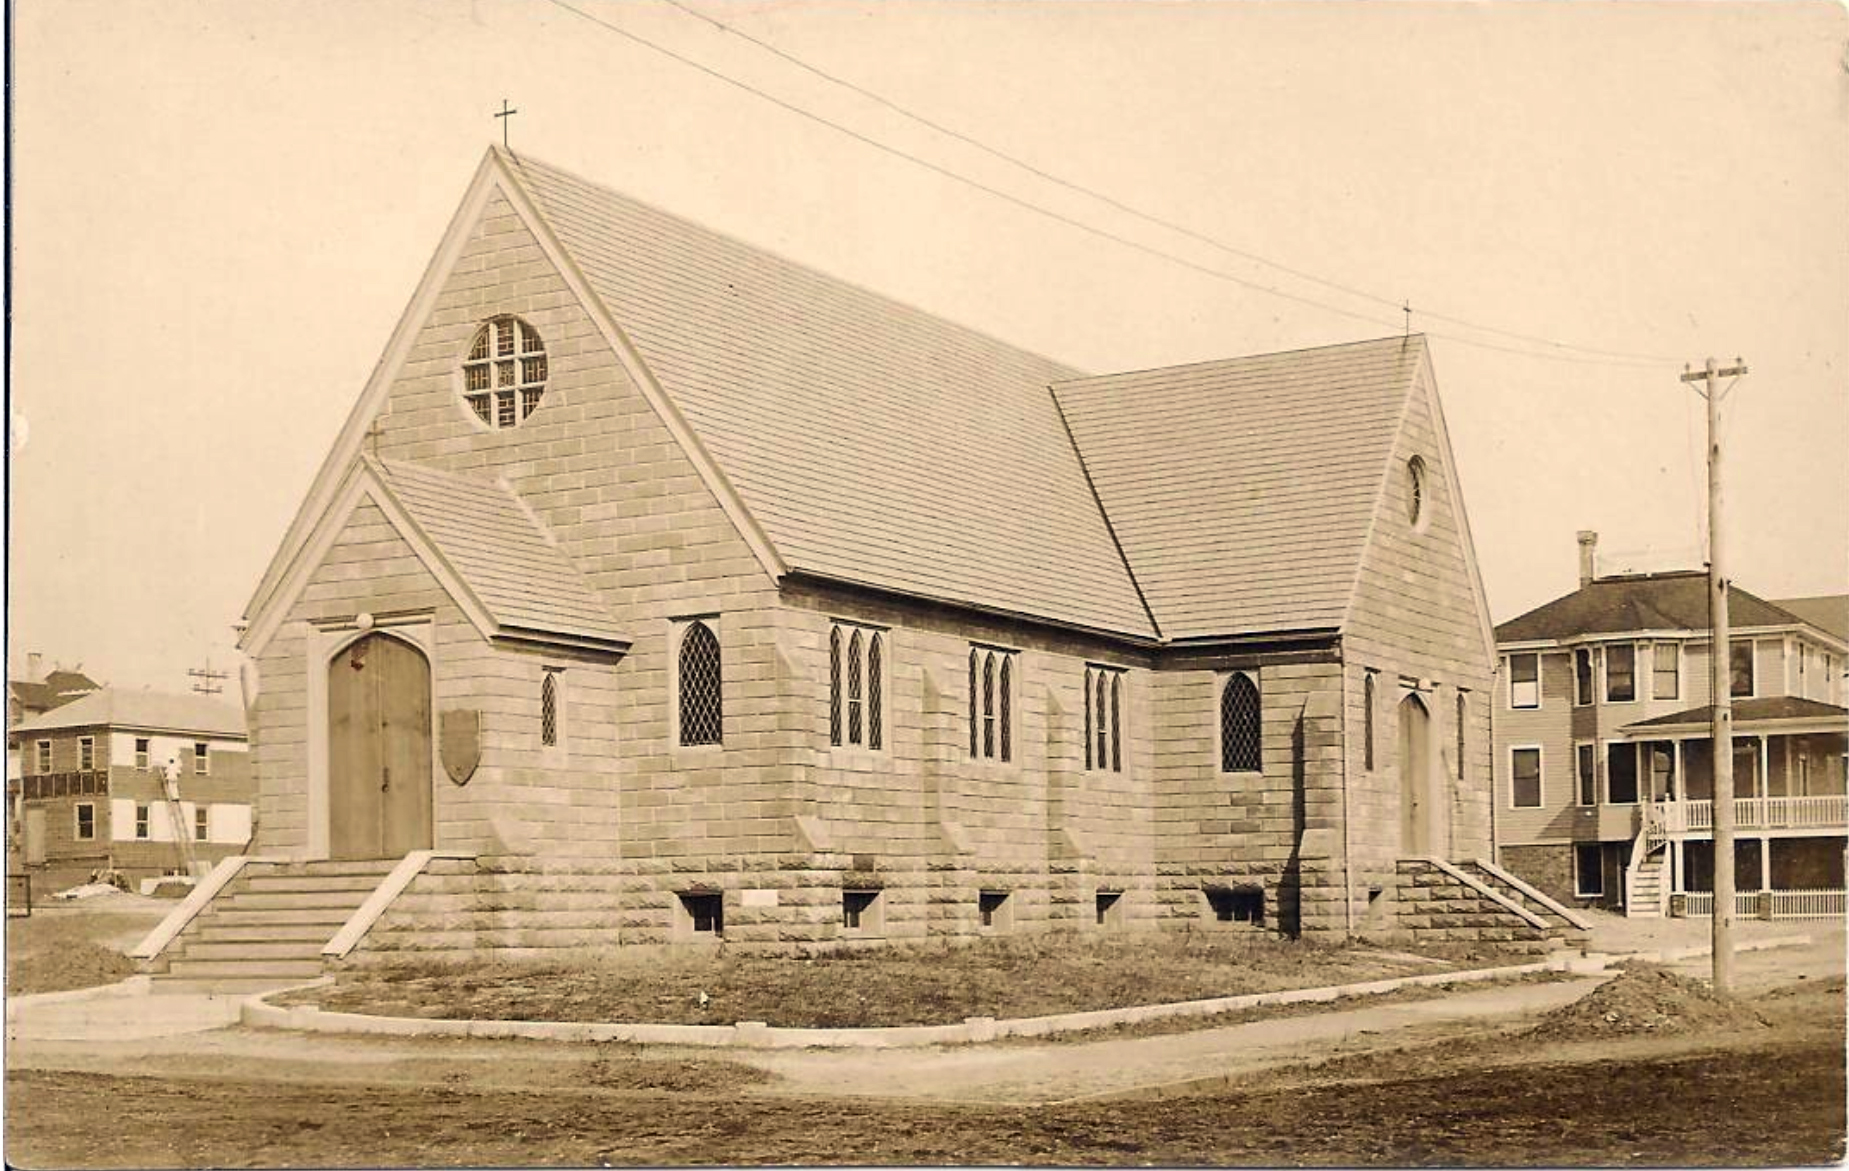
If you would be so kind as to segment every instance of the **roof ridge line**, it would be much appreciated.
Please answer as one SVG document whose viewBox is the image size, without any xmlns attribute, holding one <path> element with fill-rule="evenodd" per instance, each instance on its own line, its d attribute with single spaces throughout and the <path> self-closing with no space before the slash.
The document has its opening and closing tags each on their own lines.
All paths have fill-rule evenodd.
<svg viewBox="0 0 1849 1171">
<path fill-rule="evenodd" d="M 1423 345 L 1429 344 L 1424 333 L 1412 333 L 1311 346 L 1179 363 L 1104 372 L 1056 382 L 1053 386 L 1071 386 L 1082 382 L 1102 381 L 1132 376 L 1194 369 L 1330 351 L 1379 345 L 1416 339 Z"/>
</svg>

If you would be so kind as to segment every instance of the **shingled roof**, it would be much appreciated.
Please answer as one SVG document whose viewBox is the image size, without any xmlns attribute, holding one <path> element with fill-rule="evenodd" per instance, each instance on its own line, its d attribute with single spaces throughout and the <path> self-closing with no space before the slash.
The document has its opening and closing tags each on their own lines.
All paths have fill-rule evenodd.
<svg viewBox="0 0 1849 1171">
<path fill-rule="evenodd" d="M 201 696 L 153 691 L 110 688 L 96 691 L 20 723 L 9 731 L 19 733 L 88 727 L 103 727 L 198 734 L 242 739 L 246 735 L 244 713 L 231 704 Z"/>
<path fill-rule="evenodd" d="M 591 287 L 693 427 L 791 570 L 929 598 L 1025 614 L 1081 627 L 1145 637 L 1156 633 L 1114 544 L 1047 387 L 1079 372 L 763 251 L 535 161 L 503 156 Z"/>
<path fill-rule="evenodd" d="M 1849 595 L 1838 594 L 1775 600 L 1774 604 L 1808 623 L 1840 640 L 1849 641 Z"/>
<path fill-rule="evenodd" d="M 1238 632 L 1339 628 L 1355 583 L 1383 473 L 1414 378 L 1425 357 L 1425 340 L 1417 335 L 1084 379 L 1058 384 L 1055 394 L 1131 569 L 1166 637 L 1181 638 Z"/>
<path fill-rule="evenodd" d="M 612 622 L 610 608 L 509 488 L 501 484 L 412 464 L 366 457 L 396 500 L 505 633 L 547 632 L 627 645 L 630 640 Z"/>
<path fill-rule="evenodd" d="M 1495 634 L 1498 643 L 1572 639 L 1588 635 L 1661 630 L 1707 630 L 1709 623 L 1706 571 L 1681 571 L 1669 573 L 1603 578 L 1497 626 Z M 1737 628 L 1793 625 L 1801 621 L 1794 615 L 1735 585 L 1729 591 L 1730 624 Z"/>
<path fill-rule="evenodd" d="M 1731 704 L 1734 726 L 1742 731 L 1754 724 L 1796 721 L 1825 721 L 1837 723 L 1849 731 L 1849 708 L 1791 695 L 1737 699 Z M 1709 727 L 1713 717 L 1712 706 L 1703 706 L 1660 716 L 1627 725 L 1625 731 L 1657 731 L 1673 727 Z"/>
</svg>

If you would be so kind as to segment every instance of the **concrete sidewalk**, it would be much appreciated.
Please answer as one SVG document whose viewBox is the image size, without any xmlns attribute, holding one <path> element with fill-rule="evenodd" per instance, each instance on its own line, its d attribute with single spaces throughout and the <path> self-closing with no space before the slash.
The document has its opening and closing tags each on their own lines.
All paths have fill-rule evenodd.
<svg viewBox="0 0 1849 1171">
<path fill-rule="evenodd" d="M 108 1042 L 175 1037 L 223 1028 L 237 1022 L 242 1003 L 251 993 L 151 993 L 145 984 L 114 985 L 86 996 L 66 998 L 51 996 L 18 998 L 8 1005 L 7 1038 L 10 1045 L 25 1041 L 74 1041 Z"/>
</svg>

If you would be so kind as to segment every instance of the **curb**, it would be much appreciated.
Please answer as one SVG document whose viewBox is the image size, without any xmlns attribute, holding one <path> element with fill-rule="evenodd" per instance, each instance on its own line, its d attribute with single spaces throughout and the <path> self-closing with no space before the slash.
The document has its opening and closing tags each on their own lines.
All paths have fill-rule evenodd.
<svg viewBox="0 0 1849 1171">
<path fill-rule="evenodd" d="M 14 1022 L 22 1011 L 41 1005 L 73 1003 L 121 997 L 150 995 L 152 978 L 146 974 L 136 974 L 115 983 L 53 992 L 7 996 L 5 1020 Z"/>
<path fill-rule="evenodd" d="M 278 1007 L 266 1000 L 291 988 L 255 995 L 244 1003 L 239 1020 L 246 1026 L 320 1033 L 534 1039 L 576 1043 L 621 1042 L 640 1044 L 759 1049 L 815 1048 L 874 1049 L 981 1043 L 1007 1037 L 1033 1037 L 1172 1018 L 1213 1015 L 1255 1007 L 1332 1001 L 1391 992 L 1399 988 L 1488 981 L 1547 971 L 1600 971 L 1620 957 L 1573 955 L 1506 967 L 1422 974 L 1339 986 L 1275 991 L 1212 999 L 1004 1020 L 973 1016 L 960 1024 L 858 1028 L 790 1028 L 750 1020 L 732 1025 L 703 1025 L 408 1018 L 322 1011 L 314 1006 Z M 300 988 L 319 986 L 331 980 L 325 977 Z"/>
</svg>

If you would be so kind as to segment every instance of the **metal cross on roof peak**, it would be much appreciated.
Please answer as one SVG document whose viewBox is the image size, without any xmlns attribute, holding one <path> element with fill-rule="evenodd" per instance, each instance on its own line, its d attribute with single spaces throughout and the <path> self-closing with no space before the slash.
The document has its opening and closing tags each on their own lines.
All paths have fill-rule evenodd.
<svg viewBox="0 0 1849 1171">
<path fill-rule="evenodd" d="M 509 124 L 507 120 L 520 111 L 509 106 L 508 100 L 503 98 L 503 109 L 493 115 L 497 119 L 502 120 L 504 143 L 504 149 L 508 149 L 508 130 Z"/>
</svg>

